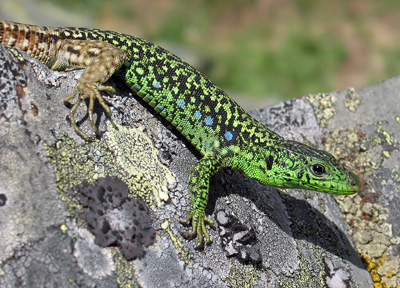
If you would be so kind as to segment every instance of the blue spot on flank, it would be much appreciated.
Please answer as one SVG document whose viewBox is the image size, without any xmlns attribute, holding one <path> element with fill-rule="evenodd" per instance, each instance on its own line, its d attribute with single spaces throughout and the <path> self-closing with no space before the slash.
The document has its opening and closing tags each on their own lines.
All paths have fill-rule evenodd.
<svg viewBox="0 0 400 288">
<path fill-rule="evenodd" d="M 151 95 L 147 95 L 143 98 L 146 102 L 150 102 L 153 98 Z"/>
<path fill-rule="evenodd" d="M 195 119 L 199 119 L 201 117 L 201 113 L 198 111 L 196 111 L 194 115 Z"/>
<path fill-rule="evenodd" d="M 230 131 L 226 131 L 228 132 L 225 132 L 224 136 L 228 141 L 233 139 L 233 135 Z"/>
<path fill-rule="evenodd" d="M 140 87 L 138 85 L 134 85 L 133 88 L 136 90 L 140 90 Z"/>
<path fill-rule="evenodd" d="M 156 107 L 156 109 L 159 111 L 161 111 L 165 108 L 160 104 L 159 103 Z"/>
<path fill-rule="evenodd" d="M 184 100 L 178 100 L 177 103 L 178 107 L 184 107 L 185 104 Z"/>
<path fill-rule="evenodd" d="M 158 89 L 159 87 L 160 89 L 161 85 L 158 81 L 154 80 L 153 82 L 153 86 Z"/>
<path fill-rule="evenodd" d="M 212 125 L 213 121 L 213 118 L 209 116 L 205 119 L 205 124 L 209 126 Z"/>
</svg>

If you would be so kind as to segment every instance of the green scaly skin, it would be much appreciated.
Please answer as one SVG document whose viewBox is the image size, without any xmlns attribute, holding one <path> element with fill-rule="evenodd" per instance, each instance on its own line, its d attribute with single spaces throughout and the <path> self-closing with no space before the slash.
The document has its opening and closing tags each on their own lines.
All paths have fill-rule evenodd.
<svg viewBox="0 0 400 288">
<path fill-rule="evenodd" d="M 210 240 L 205 224 L 214 222 L 205 216 L 205 209 L 208 200 L 209 178 L 225 166 L 240 171 L 264 184 L 284 188 L 301 188 L 336 194 L 353 194 L 359 190 L 360 182 L 354 174 L 337 162 L 331 154 L 310 147 L 295 141 L 289 141 L 265 127 L 253 118 L 225 93 L 202 74 L 173 54 L 156 45 L 132 36 L 114 32 L 95 29 L 75 28 L 51 28 L 0 21 L 0 43 L 20 48 L 43 62 L 53 69 L 68 70 L 92 66 L 97 68 L 105 66 L 108 73 L 93 81 L 83 74 L 73 94 L 66 98 L 67 103 L 80 91 L 80 96 L 71 110 L 70 116 L 72 124 L 80 136 L 89 139 L 76 125 L 74 115 L 77 108 L 85 99 L 89 99 L 88 113 L 94 131 L 97 132 L 91 117 L 94 99 L 98 99 L 107 113 L 111 113 L 99 92 L 101 90 L 113 91 L 112 87 L 101 85 L 115 72 L 121 76 L 129 87 L 158 113 L 166 119 L 201 153 L 202 157 L 191 171 L 189 181 L 191 204 L 188 216 L 183 222 L 192 223 L 192 232 L 183 234 L 186 238 L 198 236 L 198 246 Z M 13 45 L 4 32 L 12 30 L 8 27 L 18 27 L 20 31 L 19 36 L 26 30 L 35 30 L 35 33 L 47 36 L 45 48 L 41 48 L 43 53 L 31 52 L 21 44 L 23 40 L 17 40 Z M 99 55 L 109 55 L 104 50 L 103 44 L 92 44 L 99 42 L 107 42 L 115 54 L 107 61 L 98 61 L 97 65 L 92 63 L 76 64 L 71 54 L 81 55 L 88 60 L 95 58 L 92 54 L 84 52 L 82 46 L 97 45 L 103 49 L 98 51 Z M 30 41 L 39 41 L 31 36 L 21 37 Z M 65 56 L 62 65 L 53 63 L 59 62 L 60 56 Z M 61 50 L 59 43 L 67 43 L 65 50 Z M 93 84 L 89 90 L 79 84 Z M 114 63 L 114 57 L 121 60 Z M 89 74 L 97 74 L 94 69 Z"/>
</svg>

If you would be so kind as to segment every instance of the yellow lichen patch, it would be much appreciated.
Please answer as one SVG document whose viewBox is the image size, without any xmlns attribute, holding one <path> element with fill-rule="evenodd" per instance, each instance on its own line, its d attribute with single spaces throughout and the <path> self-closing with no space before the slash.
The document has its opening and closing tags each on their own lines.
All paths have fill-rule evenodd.
<svg viewBox="0 0 400 288">
<path fill-rule="evenodd" d="M 379 275 L 375 269 L 371 271 L 370 272 L 371 276 L 373 281 L 375 282 L 373 283 L 380 283 L 381 281 L 381 279 Z"/>
<path fill-rule="evenodd" d="M 377 258 L 369 258 L 364 254 L 360 254 L 363 261 L 364 265 L 369 272 L 371 276 L 374 283 L 374 287 L 393 288 L 398 288 L 397 284 L 395 279 L 389 279 L 396 275 L 399 263 L 396 260 L 395 263 L 385 263 L 385 259 L 388 256 L 384 256 Z M 382 269 L 386 272 L 388 268 L 390 272 L 383 273 Z M 396 265 L 395 266 L 391 268 L 392 265 Z"/>
<path fill-rule="evenodd" d="M 368 258 L 366 255 L 362 254 L 361 253 L 361 257 L 364 263 L 364 265 L 371 275 L 373 282 L 381 285 L 381 279 L 378 273 L 377 274 L 376 264 L 373 260 Z"/>
<path fill-rule="evenodd" d="M 369 271 L 373 271 L 371 270 L 375 269 L 375 263 L 369 258 L 364 254 L 361 254 L 361 257 L 363 261 L 365 268 Z"/>
<path fill-rule="evenodd" d="M 377 144 L 382 144 L 382 141 L 386 142 L 389 145 L 393 145 L 392 135 L 388 132 L 389 131 L 384 130 L 383 126 L 387 123 L 382 122 L 384 121 L 379 121 L 375 123 L 374 123 L 377 127 L 377 133 L 380 134 L 381 139 L 376 139 Z"/>
<path fill-rule="evenodd" d="M 386 142 L 390 145 L 392 145 L 392 141 L 390 133 L 389 133 L 386 131 L 382 131 L 382 134 L 385 138 Z"/>
<path fill-rule="evenodd" d="M 64 233 L 66 233 L 68 230 L 68 226 L 65 224 L 63 224 L 60 226 L 60 230 Z"/>
</svg>

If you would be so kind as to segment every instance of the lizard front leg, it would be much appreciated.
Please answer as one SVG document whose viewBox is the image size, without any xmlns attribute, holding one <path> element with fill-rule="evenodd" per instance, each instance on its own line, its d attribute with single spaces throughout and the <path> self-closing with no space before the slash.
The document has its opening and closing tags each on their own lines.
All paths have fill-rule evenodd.
<svg viewBox="0 0 400 288">
<path fill-rule="evenodd" d="M 203 234 L 207 243 L 211 243 L 205 224 L 213 225 L 214 221 L 205 216 L 205 209 L 208 201 L 209 185 L 209 181 L 211 176 L 218 172 L 221 167 L 221 156 L 204 156 L 192 169 L 189 178 L 189 187 L 191 198 L 191 206 L 187 217 L 183 220 L 181 222 L 185 224 L 192 222 L 192 231 L 188 233 L 183 233 L 184 238 L 192 238 L 198 236 L 197 248 L 201 246 L 203 242 Z"/>
<path fill-rule="evenodd" d="M 64 70 L 68 71 L 81 68 L 85 68 L 72 94 L 68 96 L 63 100 L 65 105 L 79 94 L 77 101 L 72 106 L 69 115 L 72 126 L 81 137 L 86 140 L 90 139 L 77 125 L 75 118 L 76 111 L 80 104 L 87 99 L 89 100 L 88 109 L 88 116 L 93 131 L 98 134 L 93 118 L 93 113 L 94 103 L 96 98 L 108 116 L 111 117 L 111 112 L 100 91 L 106 91 L 111 93 L 115 93 L 114 87 L 102 85 L 125 63 L 127 56 L 127 52 L 117 47 L 106 42 L 91 40 L 65 40 L 57 51 L 54 63 L 48 66 L 53 70 Z"/>
</svg>

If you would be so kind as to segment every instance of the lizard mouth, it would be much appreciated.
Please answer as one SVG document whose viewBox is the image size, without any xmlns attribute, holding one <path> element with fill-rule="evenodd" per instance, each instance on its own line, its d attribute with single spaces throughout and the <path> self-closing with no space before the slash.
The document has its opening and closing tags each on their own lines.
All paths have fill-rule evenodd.
<svg viewBox="0 0 400 288">
<path fill-rule="evenodd" d="M 357 176 L 354 175 L 354 177 L 351 177 L 347 182 L 333 181 L 326 181 L 325 184 L 327 185 L 311 185 L 313 189 L 324 192 L 327 192 L 333 194 L 342 195 L 346 195 L 353 194 L 360 190 L 361 186 L 361 183 Z"/>
<path fill-rule="evenodd" d="M 350 173 L 348 176 L 349 179 L 346 181 L 333 180 L 329 179 L 325 180 L 312 181 L 304 182 L 300 181 L 295 184 L 289 185 L 285 184 L 286 188 L 299 188 L 312 190 L 334 194 L 341 195 L 346 195 L 353 194 L 360 190 L 361 186 L 361 183 L 358 177 L 354 173 Z"/>
<path fill-rule="evenodd" d="M 347 184 L 348 185 L 344 185 L 343 188 L 347 187 L 349 189 L 343 189 L 342 193 L 338 193 L 341 194 L 351 194 L 355 193 L 360 190 L 361 186 L 361 184 L 360 180 L 354 173 L 350 172 L 349 177 L 350 178 Z"/>
</svg>

